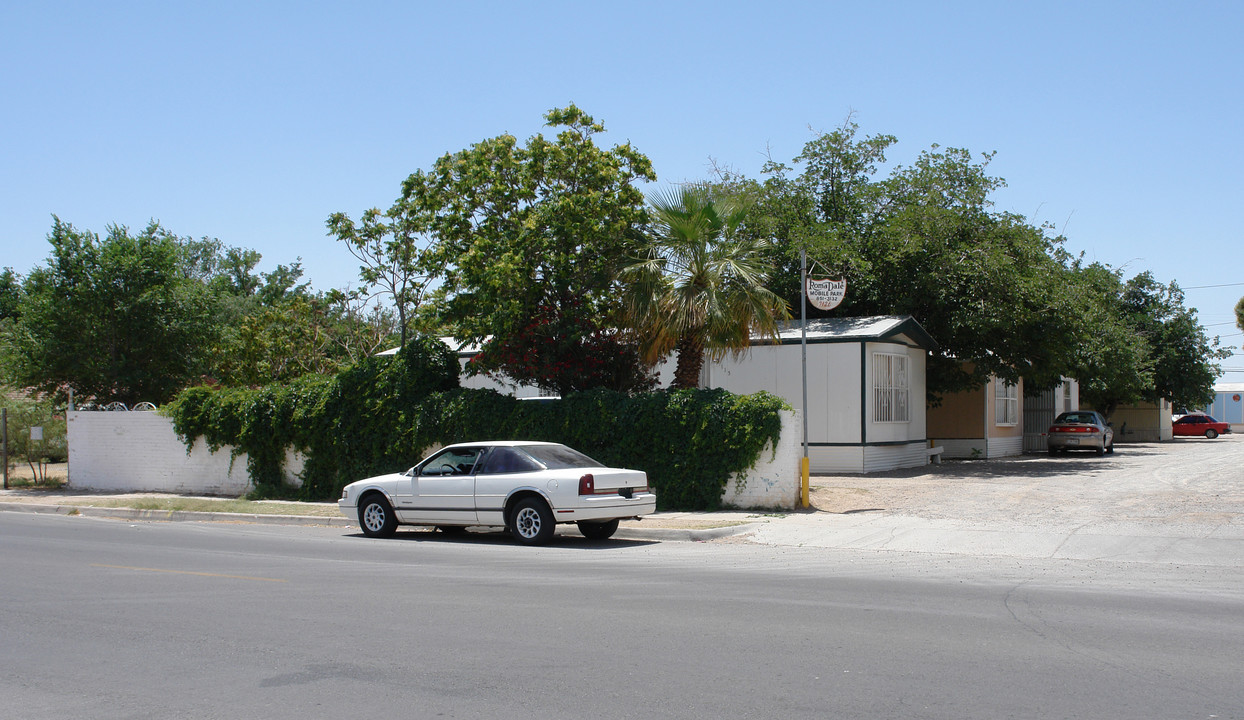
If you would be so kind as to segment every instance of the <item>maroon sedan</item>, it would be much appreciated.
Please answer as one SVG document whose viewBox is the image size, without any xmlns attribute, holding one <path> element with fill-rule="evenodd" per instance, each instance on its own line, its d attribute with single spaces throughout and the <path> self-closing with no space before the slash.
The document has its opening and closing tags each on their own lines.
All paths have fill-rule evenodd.
<svg viewBox="0 0 1244 720">
<path fill-rule="evenodd" d="M 1180 418 L 1173 423 L 1173 435 L 1178 436 L 1204 436 L 1210 439 L 1216 438 L 1221 434 L 1231 432 L 1230 425 L 1225 422 L 1219 422 L 1209 415 L 1201 414 L 1189 414 Z"/>
</svg>

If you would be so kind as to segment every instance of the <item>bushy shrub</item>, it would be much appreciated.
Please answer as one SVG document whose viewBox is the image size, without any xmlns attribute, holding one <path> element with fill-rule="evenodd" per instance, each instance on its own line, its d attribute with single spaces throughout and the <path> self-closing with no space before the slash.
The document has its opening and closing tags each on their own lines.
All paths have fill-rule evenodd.
<svg viewBox="0 0 1244 720">
<path fill-rule="evenodd" d="M 53 405 L 50 399 L 10 398 L 1 402 L 7 409 L 9 463 L 14 464 L 21 462 L 29 465 L 37 478 L 46 476 L 46 465 L 67 462 L 68 452 L 64 410 Z M 42 439 L 32 439 L 31 427 L 41 427 Z"/>
</svg>

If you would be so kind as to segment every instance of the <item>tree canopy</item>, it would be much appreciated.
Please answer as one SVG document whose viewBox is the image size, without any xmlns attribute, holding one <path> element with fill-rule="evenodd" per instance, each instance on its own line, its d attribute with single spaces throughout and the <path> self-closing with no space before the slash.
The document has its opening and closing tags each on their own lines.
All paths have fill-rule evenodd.
<svg viewBox="0 0 1244 720">
<path fill-rule="evenodd" d="M 1120 273 L 1102 265 L 1084 267 L 1061 248 L 1065 240 L 1015 214 L 995 211 L 991 197 L 1006 181 L 989 173 L 990 154 L 975 156 L 966 149 L 933 147 L 921 152 L 913 164 L 881 172 L 889 148 L 897 141 L 890 135 L 859 137 L 857 125 L 849 120 L 842 127 L 811 139 L 791 165 L 770 161 L 763 182 L 727 176 L 722 184 L 756 193 L 759 202 L 747 222 L 747 232 L 776 240 L 778 270 L 773 287 L 794 306 L 800 300 L 799 257 L 802 249 L 824 273 L 847 279 L 847 296 L 834 315 L 911 314 L 939 341 L 940 349 L 928 359 L 928 386 L 931 397 L 981 386 L 991 375 L 1013 381 L 1023 376 L 1028 392 L 1051 387 L 1064 376 L 1078 377 L 1087 395 L 1115 405 L 1120 398 L 1195 396 L 1216 373 L 1214 348 L 1208 345 L 1193 316 L 1182 308 L 1182 294 L 1167 293 L 1148 310 L 1159 310 L 1157 324 L 1139 322 L 1136 308 L 1123 304 L 1124 288 Z M 1170 355 L 1163 368 L 1183 364 L 1182 374 L 1157 375 L 1158 360 Z M 1135 292 L 1152 292 L 1152 277 L 1136 280 Z M 828 314 L 809 308 L 809 318 Z"/>
<path fill-rule="evenodd" d="M 277 266 L 272 272 L 255 272 L 261 257 L 258 252 L 225 246 L 220 240 L 177 237 L 152 221 L 140 234 L 121 226 L 110 226 L 103 238 L 54 218 L 48 262 L 21 278 L 7 268 L 0 278 L 0 382 L 62 395 L 72 389 L 83 402 L 164 402 L 184 386 L 205 380 L 231 385 L 252 385 L 292 379 L 303 374 L 332 372 L 371 353 L 388 342 L 393 329 L 389 314 L 362 304 L 357 296 L 337 291 L 314 293 L 302 279 L 300 262 Z"/>
<path fill-rule="evenodd" d="M 930 396 L 978 387 L 991 376 L 1024 381 L 1028 391 L 1051 387 L 1066 375 L 1080 380 L 1084 401 L 1108 412 L 1119 404 L 1163 398 L 1185 407 L 1205 402 L 1227 351 L 1208 338 L 1178 286 L 1070 256 L 1052 228 L 994 208 L 992 197 L 1006 182 L 990 172 L 991 155 L 932 145 L 907 165 L 888 164 L 894 135 L 862 135 L 853 120 L 811 139 L 789 164 L 771 160 L 758 180 L 730 174 L 646 201 L 638 185 L 657 179 L 649 159 L 629 144 L 597 145 L 605 126 L 572 104 L 544 115 L 553 135 L 537 134 L 522 142 L 509 133 L 485 139 L 409 175 L 389 210 L 367 209 L 356 222 L 342 212 L 328 217 L 327 228 L 360 262 L 360 279 L 394 303 L 390 312 L 363 291 L 316 292 L 303 280 L 300 260 L 258 273 L 261 254 L 214 240 L 176 237 L 153 222 L 139 234 L 111 225 L 102 238 L 54 218 L 48 262 L 23 276 L 6 267 L 0 274 L 0 378 L 10 384 L 109 400 L 164 400 L 184 385 L 202 380 L 250 386 L 336 371 L 395 341 L 407 346 L 414 333 L 448 334 L 481 348 L 470 369 L 564 394 L 599 387 L 632 392 L 653 386 L 652 363 L 678 350 L 677 386 L 693 385 L 702 359 L 743 347 L 752 334 L 770 332 L 783 307 L 801 303 L 800 258 L 804 250 L 817 271 L 847 280 L 847 296 L 834 315 L 912 314 L 940 344 L 927 366 Z M 1244 329 L 1244 299 L 1235 310 Z"/>
<path fill-rule="evenodd" d="M 33 269 L 24 282 L 25 298 L 13 334 L 12 366 L 8 369 L 15 384 L 53 393 L 70 386 L 83 398 L 104 398 L 130 403 L 144 400 L 162 402 L 203 371 L 201 349 L 211 338 L 212 324 L 205 286 L 187 279 L 182 272 L 181 249 L 175 238 L 154 223 L 136 235 L 123 226 L 111 226 L 103 238 L 56 219 L 48 239 L 53 248 L 46 267 Z"/>
<path fill-rule="evenodd" d="M 1120 273 L 1096 265 L 1080 271 L 1081 278 L 1090 282 L 1090 291 L 1082 294 L 1081 305 L 1095 304 L 1104 309 L 1103 321 L 1086 324 L 1077 358 L 1080 365 L 1072 371 L 1081 379 L 1081 399 L 1109 415 L 1116 406 L 1140 401 L 1157 402 L 1168 399 L 1176 408 L 1202 407 L 1212 402 L 1214 381 L 1221 374 L 1218 361 L 1230 355 L 1230 351 L 1220 347 L 1217 339 L 1210 339 L 1196 318 L 1195 310 L 1184 307 L 1184 295 L 1176 283 L 1162 284 L 1146 271 L 1122 283 Z"/>
<path fill-rule="evenodd" d="M 704 358 L 719 359 L 729 352 L 747 351 L 755 334 L 777 336 L 779 321 L 790 318 L 786 302 L 765 286 L 772 268 L 769 240 L 738 233 L 750 205 L 743 197 L 708 185 L 687 184 L 653 194 L 649 199 L 653 221 L 643 260 L 625 269 L 622 276 L 628 284 L 626 303 L 628 318 L 640 334 L 645 359 L 654 363 L 676 349 L 677 361 L 672 388 L 697 388 Z"/>
<path fill-rule="evenodd" d="M 396 313 L 400 346 L 406 345 L 412 324 L 432 281 L 431 273 L 421 268 L 420 263 L 430 241 L 418 219 L 405 212 L 403 203 L 399 201 L 384 213 L 375 208 L 365 211 L 357 224 L 344 213 L 334 213 L 327 221 L 329 232 L 345 245 L 360 263 L 359 276 L 369 287 L 378 288 L 377 293 L 391 298 Z"/>
<path fill-rule="evenodd" d="M 605 127 L 574 105 L 546 113 L 547 126 L 559 130 L 553 140 L 539 133 L 523 144 L 507 133 L 437 159 L 430 171 L 416 170 L 403 184 L 401 197 L 390 216 L 433 239 L 419 264 L 438 282 L 429 309 L 438 324 L 463 341 L 483 345 L 473 371 L 492 371 L 560 393 L 611 384 L 616 389 L 630 389 L 647 383 L 633 340 L 620 331 L 618 271 L 639 246 L 645 215 L 642 194 L 633 183 L 656 178 L 648 159 L 627 143 L 603 150 L 593 140 Z"/>
</svg>

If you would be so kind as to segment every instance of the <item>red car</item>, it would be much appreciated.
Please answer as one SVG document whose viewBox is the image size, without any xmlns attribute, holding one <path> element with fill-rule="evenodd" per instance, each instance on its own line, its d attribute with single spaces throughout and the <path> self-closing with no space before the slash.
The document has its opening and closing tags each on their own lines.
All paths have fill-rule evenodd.
<svg viewBox="0 0 1244 720">
<path fill-rule="evenodd" d="M 1219 422 L 1209 415 L 1201 414 L 1189 414 L 1180 418 L 1173 423 L 1173 435 L 1178 436 L 1199 436 L 1203 435 L 1207 438 L 1212 439 L 1218 437 L 1218 435 L 1231 432 L 1230 425 L 1225 422 Z"/>
</svg>

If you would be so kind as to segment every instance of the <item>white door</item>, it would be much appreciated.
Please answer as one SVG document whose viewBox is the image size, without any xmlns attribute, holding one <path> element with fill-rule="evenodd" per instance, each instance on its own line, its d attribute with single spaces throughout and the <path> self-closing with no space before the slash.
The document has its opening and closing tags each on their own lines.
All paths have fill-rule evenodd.
<svg viewBox="0 0 1244 720">
<path fill-rule="evenodd" d="M 469 524 L 477 521 L 474 496 L 476 463 L 481 453 L 480 448 L 451 448 L 438 453 L 416 468 L 411 480 L 411 494 L 398 496 L 399 507 L 395 508 L 401 520 L 406 522 L 423 523 L 447 522 L 458 524 Z"/>
</svg>

